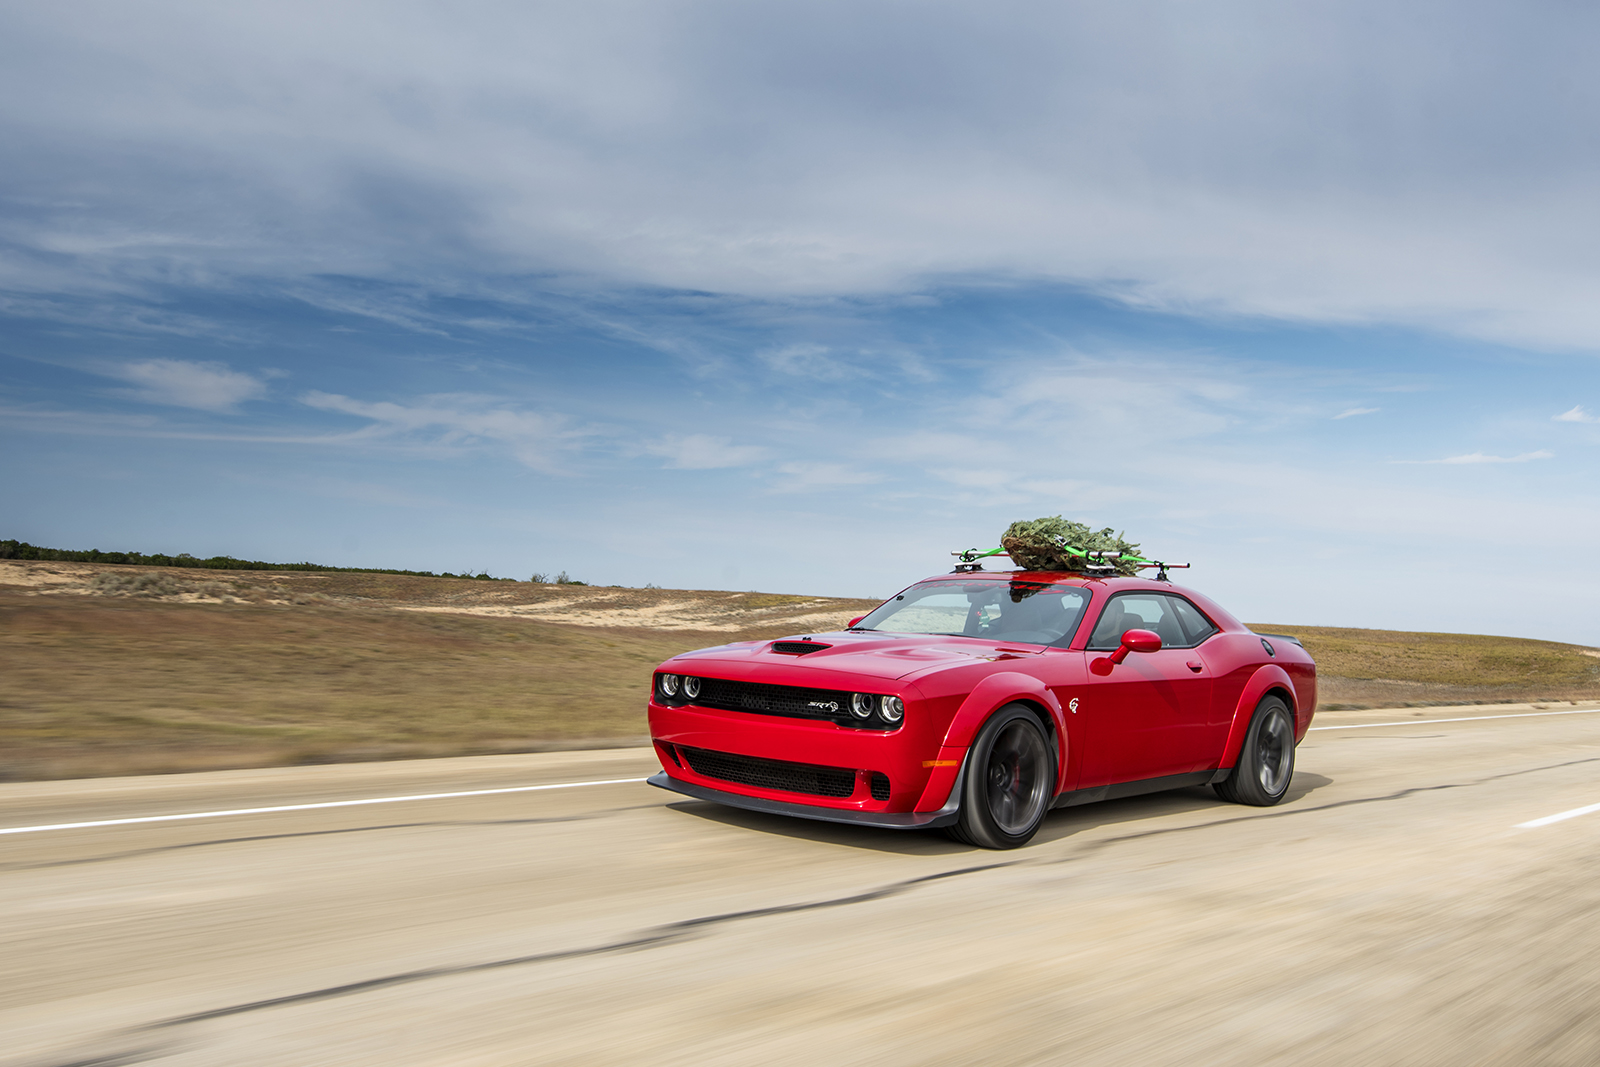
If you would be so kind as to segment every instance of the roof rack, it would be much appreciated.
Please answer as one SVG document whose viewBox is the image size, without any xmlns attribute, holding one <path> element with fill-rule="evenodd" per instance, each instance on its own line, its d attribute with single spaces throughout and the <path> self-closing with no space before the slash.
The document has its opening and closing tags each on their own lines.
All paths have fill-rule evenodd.
<svg viewBox="0 0 1600 1067">
<path fill-rule="evenodd" d="M 1001 548 L 985 551 L 973 548 L 954 551 L 950 554 L 956 557 L 958 561 L 955 566 L 953 573 L 962 573 L 982 570 L 982 559 L 994 556 L 1005 556 L 1009 558 L 1009 553 Z"/>
<path fill-rule="evenodd" d="M 1189 569 L 1193 564 L 1178 564 L 1144 558 L 1130 553 L 1108 550 L 1083 550 L 1060 542 L 1057 546 L 1072 554 L 1095 562 L 1086 562 L 1083 573 L 1098 577 L 1115 575 L 1115 564 L 1105 561 L 1131 560 L 1139 570 L 1157 569 L 1156 581 L 1170 582 L 1169 569 Z M 966 573 L 982 570 L 982 559 L 995 556 L 1011 556 L 1003 547 L 985 551 L 971 548 L 950 553 L 958 560 L 952 573 Z"/>
</svg>

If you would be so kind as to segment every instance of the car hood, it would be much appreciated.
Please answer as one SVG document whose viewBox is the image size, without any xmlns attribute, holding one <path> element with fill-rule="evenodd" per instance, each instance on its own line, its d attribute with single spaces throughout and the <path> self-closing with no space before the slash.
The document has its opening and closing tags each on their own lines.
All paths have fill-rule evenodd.
<svg viewBox="0 0 1600 1067">
<path fill-rule="evenodd" d="M 737 643 L 685 653 L 668 661 L 669 668 L 685 673 L 703 672 L 719 677 L 741 680 L 798 672 L 835 673 L 885 680 L 901 680 L 939 669 L 1037 656 L 1043 650 L 1038 646 L 1012 645 L 971 638 L 931 635 L 838 632 L 767 641 Z M 773 648 L 792 642 L 829 646 L 798 655 Z"/>
</svg>

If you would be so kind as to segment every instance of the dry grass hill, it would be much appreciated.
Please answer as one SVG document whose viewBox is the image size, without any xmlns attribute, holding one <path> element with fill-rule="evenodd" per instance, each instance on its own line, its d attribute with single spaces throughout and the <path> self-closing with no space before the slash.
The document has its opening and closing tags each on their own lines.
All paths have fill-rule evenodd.
<svg viewBox="0 0 1600 1067">
<path fill-rule="evenodd" d="M 774 594 L 614 588 L 349 573 L 210 571 L 73 563 L 0 561 L 0 778 L 41 778 L 638 743 L 644 736 L 644 703 L 653 664 L 682 650 L 721 642 L 833 629 L 877 602 Z M 1522 639 L 1271 625 L 1260 629 L 1299 634 L 1320 664 L 1323 708 L 1600 698 L 1600 651 Z"/>
</svg>

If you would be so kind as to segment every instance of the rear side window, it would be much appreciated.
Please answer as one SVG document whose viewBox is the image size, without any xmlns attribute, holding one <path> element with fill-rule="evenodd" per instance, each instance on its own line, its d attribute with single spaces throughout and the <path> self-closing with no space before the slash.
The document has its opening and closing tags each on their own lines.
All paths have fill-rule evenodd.
<svg viewBox="0 0 1600 1067">
<path fill-rule="evenodd" d="M 1174 595 L 1151 593 L 1131 593 L 1116 595 L 1108 602 L 1095 627 L 1088 646 L 1092 650 L 1114 650 L 1120 645 L 1122 636 L 1129 629 L 1151 630 L 1160 636 L 1164 647 L 1177 648 L 1194 647 L 1215 631 L 1215 627 L 1189 602 Z"/>
<path fill-rule="evenodd" d="M 1168 598 L 1183 629 L 1187 638 L 1186 647 L 1192 647 L 1200 643 L 1217 631 L 1217 627 L 1187 600 L 1177 596 L 1169 596 Z"/>
</svg>

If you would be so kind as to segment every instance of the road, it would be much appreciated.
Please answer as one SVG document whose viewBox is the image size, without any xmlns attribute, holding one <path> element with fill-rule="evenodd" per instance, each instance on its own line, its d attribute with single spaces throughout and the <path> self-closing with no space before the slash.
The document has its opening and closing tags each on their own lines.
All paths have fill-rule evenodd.
<svg viewBox="0 0 1600 1067">
<path fill-rule="evenodd" d="M 636 781 L 655 769 L 646 750 L 620 750 L 0 785 L 0 830 L 55 826 L 0 836 L 0 1062 L 5 1067 L 253 1065 L 791 1064 L 1595 1064 L 1600 1047 L 1600 811 L 1531 827 L 1517 825 L 1600 802 L 1600 705 L 1324 713 L 1301 748 L 1289 800 L 1273 810 L 1225 805 L 1200 788 L 1055 812 L 1027 850 L 982 852 L 936 838 L 763 817 L 679 798 Z M 393 801 L 385 798 L 502 789 L 524 791 Z M 206 817 L 93 826 L 80 823 L 174 815 Z M 211 812 L 286 806 L 296 809 L 220 816 Z"/>
</svg>

